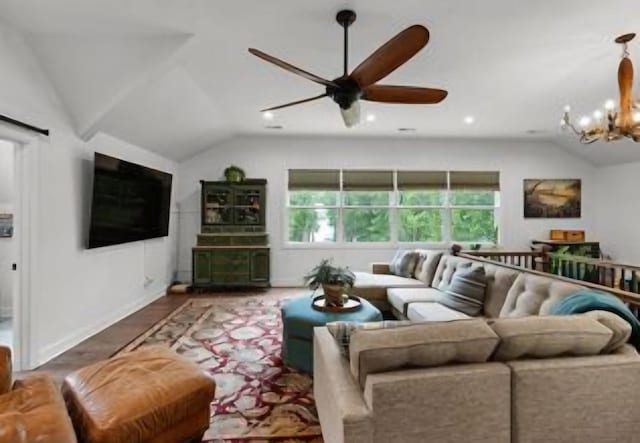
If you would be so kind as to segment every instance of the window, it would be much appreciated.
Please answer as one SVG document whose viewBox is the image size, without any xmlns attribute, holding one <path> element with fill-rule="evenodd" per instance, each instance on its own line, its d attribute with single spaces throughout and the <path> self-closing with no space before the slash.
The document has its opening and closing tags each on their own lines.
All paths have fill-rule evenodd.
<svg viewBox="0 0 640 443">
<path fill-rule="evenodd" d="M 301 244 L 318 243 L 332 244 L 381 243 L 410 243 L 445 244 L 453 242 L 472 243 L 498 243 L 497 223 L 500 201 L 499 172 L 456 171 L 392 171 L 358 170 L 290 170 L 288 192 L 288 242 Z"/>
<path fill-rule="evenodd" d="M 340 187 L 340 170 L 291 170 L 289 174 L 289 185 L 288 204 L 289 208 L 288 221 L 288 242 L 306 243 L 335 242 L 337 238 L 336 232 L 338 207 L 338 198 Z"/>
</svg>

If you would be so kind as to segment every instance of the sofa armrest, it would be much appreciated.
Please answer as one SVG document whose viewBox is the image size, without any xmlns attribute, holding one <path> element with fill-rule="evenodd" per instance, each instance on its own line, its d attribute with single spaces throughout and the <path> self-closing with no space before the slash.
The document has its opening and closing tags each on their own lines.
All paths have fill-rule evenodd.
<svg viewBox="0 0 640 443">
<path fill-rule="evenodd" d="M 389 266 L 389 263 L 375 262 L 377 263 L 371 263 L 370 266 L 371 272 L 374 274 L 383 274 L 390 275 L 391 273 Z"/>
<path fill-rule="evenodd" d="M 424 442 L 427 435 L 430 441 L 442 443 L 467 442 L 482 443 L 511 443 L 511 377 L 509 368 L 505 364 L 489 362 L 443 366 L 430 368 L 400 370 L 370 375 L 366 379 L 364 395 L 365 401 L 375 416 L 375 441 L 386 442 L 400 441 L 410 443 Z"/>
<path fill-rule="evenodd" d="M 314 395 L 322 429 L 324 443 L 371 443 L 373 439 L 372 413 L 367 407 L 358 384 L 351 374 L 348 361 L 341 353 L 336 341 L 326 327 L 315 327 L 314 332 Z"/>
<path fill-rule="evenodd" d="M 0 346 L 0 394 L 8 393 L 11 389 L 12 383 L 12 356 L 10 348 L 5 346 Z"/>
</svg>

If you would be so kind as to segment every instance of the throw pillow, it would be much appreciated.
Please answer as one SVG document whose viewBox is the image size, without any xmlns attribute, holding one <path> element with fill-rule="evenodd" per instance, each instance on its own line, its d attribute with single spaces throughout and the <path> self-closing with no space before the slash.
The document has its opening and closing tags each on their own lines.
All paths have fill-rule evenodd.
<svg viewBox="0 0 640 443">
<path fill-rule="evenodd" d="M 460 269 L 453 275 L 450 286 L 440 295 L 438 302 L 450 308 L 464 313 L 471 316 L 478 316 L 482 312 L 486 293 L 487 279 L 483 267 L 477 267 L 470 269 Z"/>
<path fill-rule="evenodd" d="M 412 278 L 415 269 L 420 255 L 417 251 L 399 251 L 394 257 L 392 261 L 389 266 L 390 272 L 395 275 L 407 278 Z"/>
<path fill-rule="evenodd" d="M 526 358 L 551 358 L 569 355 L 576 356 L 598 355 L 610 343 L 613 336 L 613 332 L 595 319 L 582 315 L 571 315 L 567 316 L 533 316 L 517 318 L 501 318 L 489 320 L 488 324 L 501 339 L 492 359 L 496 361 L 508 361 Z"/>
<path fill-rule="evenodd" d="M 349 348 L 352 335 L 357 330 L 365 329 L 368 330 L 394 328 L 402 326 L 406 326 L 414 324 L 414 322 L 408 321 L 395 321 L 370 322 L 360 323 L 361 322 L 338 321 L 327 323 L 326 326 L 329 331 L 333 336 L 340 348 L 341 353 L 349 359 Z"/>
</svg>

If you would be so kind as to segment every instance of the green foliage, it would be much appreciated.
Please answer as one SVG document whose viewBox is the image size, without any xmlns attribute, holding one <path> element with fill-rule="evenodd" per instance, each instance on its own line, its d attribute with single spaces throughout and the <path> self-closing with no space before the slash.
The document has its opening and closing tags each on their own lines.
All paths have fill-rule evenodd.
<svg viewBox="0 0 640 443">
<path fill-rule="evenodd" d="M 330 259 L 323 259 L 320 263 L 309 272 L 304 278 L 306 285 L 313 290 L 315 290 L 323 284 L 337 285 L 341 285 L 348 289 L 354 286 L 355 280 L 355 274 L 347 268 L 333 266 Z"/>
<path fill-rule="evenodd" d="M 443 242 L 444 238 L 445 209 L 438 207 L 444 205 L 446 193 L 438 190 L 412 190 L 399 192 L 398 225 L 398 240 L 404 242 Z M 343 208 L 344 238 L 346 242 L 387 242 L 391 240 L 390 225 L 389 192 L 383 191 L 362 192 L 358 191 L 348 191 L 343 193 L 343 204 L 350 207 Z M 336 206 L 338 193 L 334 191 L 294 191 L 289 193 L 289 204 L 294 207 L 289 210 L 289 241 L 298 242 L 307 242 L 318 241 L 317 236 L 321 227 L 329 227 L 333 230 L 334 238 L 328 240 L 335 241 L 338 211 L 330 206 Z M 455 208 L 451 209 L 452 240 L 466 242 L 485 242 L 498 243 L 498 230 L 493 209 L 479 208 L 471 208 Z M 452 201 L 459 205 L 476 206 L 495 206 L 495 193 L 491 191 L 455 191 L 450 193 Z M 422 208 L 418 206 L 437 206 L 434 208 Z M 295 208 L 295 206 L 309 206 L 309 208 Z"/>
<path fill-rule="evenodd" d="M 240 167 L 233 165 L 231 165 L 224 169 L 224 175 L 226 180 L 232 182 L 238 182 L 244 180 L 245 176 L 245 171 Z"/>
<path fill-rule="evenodd" d="M 454 241 L 471 242 L 488 242 L 497 243 L 497 232 L 494 217 L 494 209 L 452 209 L 451 213 L 452 217 L 452 238 Z"/>
<path fill-rule="evenodd" d="M 443 223 L 442 218 L 442 210 L 438 209 L 399 209 L 400 222 L 399 231 L 399 241 L 408 242 L 440 242 L 443 240 L 442 227 Z"/>
</svg>

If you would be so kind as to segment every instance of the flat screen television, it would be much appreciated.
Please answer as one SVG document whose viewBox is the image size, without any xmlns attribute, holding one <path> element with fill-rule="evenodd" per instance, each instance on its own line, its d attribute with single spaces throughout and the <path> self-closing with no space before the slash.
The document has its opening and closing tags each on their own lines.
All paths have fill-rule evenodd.
<svg viewBox="0 0 640 443">
<path fill-rule="evenodd" d="M 89 249 L 142 240 L 167 236 L 169 224 L 172 175 L 168 173 L 149 168 L 95 152 L 93 190 L 88 246 Z"/>
</svg>

